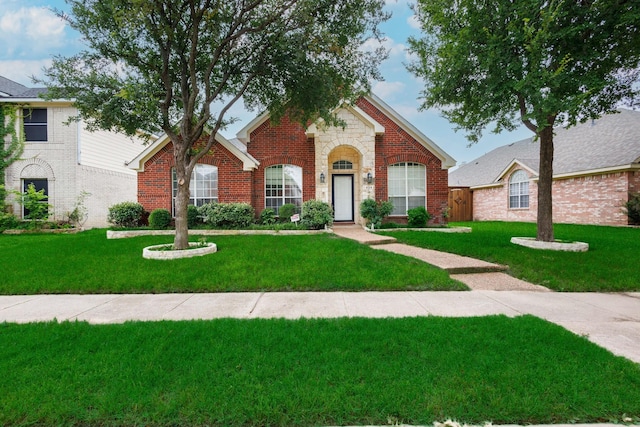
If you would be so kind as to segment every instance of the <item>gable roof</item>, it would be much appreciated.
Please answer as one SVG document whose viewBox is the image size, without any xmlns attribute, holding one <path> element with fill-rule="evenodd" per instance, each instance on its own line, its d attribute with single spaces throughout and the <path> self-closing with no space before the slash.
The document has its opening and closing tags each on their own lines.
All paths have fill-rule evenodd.
<svg viewBox="0 0 640 427">
<path fill-rule="evenodd" d="M 553 165 L 555 178 L 628 169 L 640 169 L 640 112 L 621 108 L 617 114 L 608 114 L 596 120 L 587 122 L 568 128 L 556 128 L 554 139 L 554 160 Z M 449 174 L 449 185 L 474 187 L 488 185 L 499 182 L 514 161 L 538 175 L 539 166 L 539 141 L 533 137 L 500 147 L 462 166 Z"/>
<path fill-rule="evenodd" d="M 456 164 L 455 160 L 434 142 L 426 136 L 387 104 L 374 94 L 372 93 L 364 98 L 397 124 L 416 140 L 441 160 L 443 169 L 451 168 Z M 269 113 L 265 112 L 255 118 L 237 133 L 237 138 L 245 144 L 248 142 L 251 133 L 261 125 L 264 121 L 269 119 Z M 349 104 L 338 108 L 347 108 L 351 111 L 363 121 L 370 125 L 374 130 L 376 134 L 384 133 L 384 127 L 359 108 L 357 105 Z M 317 133 L 317 124 L 315 123 L 310 125 L 307 131 L 308 136 Z"/>
<path fill-rule="evenodd" d="M 237 140 L 228 140 L 218 133 L 215 138 L 218 143 L 219 143 L 229 151 L 236 157 L 243 162 L 243 170 L 248 171 L 255 169 L 259 166 L 259 162 L 246 151 L 246 146 Z M 128 167 L 139 172 L 143 172 L 145 163 L 170 142 L 170 139 L 167 134 L 163 134 L 149 145 L 135 158 L 127 164 Z"/>
<path fill-rule="evenodd" d="M 13 81 L 5 77 L 0 76 L 0 98 L 38 98 L 42 94 L 46 92 L 46 88 L 29 88 L 23 85 Z"/>
</svg>

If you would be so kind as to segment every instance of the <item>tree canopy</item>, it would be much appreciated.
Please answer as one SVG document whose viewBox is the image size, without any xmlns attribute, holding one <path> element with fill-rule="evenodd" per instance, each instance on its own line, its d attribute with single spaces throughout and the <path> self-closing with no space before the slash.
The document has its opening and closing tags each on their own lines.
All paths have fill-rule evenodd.
<svg viewBox="0 0 640 427">
<path fill-rule="evenodd" d="M 422 93 L 423 107 L 440 107 L 445 117 L 467 132 L 471 142 L 477 142 L 485 129 L 490 128 L 495 132 L 514 129 L 521 123 L 536 134 L 540 142 L 540 164 L 538 188 L 538 240 L 553 241 L 551 188 L 553 153 L 553 126 L 559 123 L 575 124 L 614 111 L 621 102 L 637 103 L 640 71 L 640 9 L 634 0 L 419 0 L 415 10 L 425 36 L 410 40 L 410 49 L 417 59 L 408 67 L 412 72 L 425 80 L 425 89 Z"/>
<path fill-rule="evenodd" d="M 86 39 L 88 49 L 72 57 L 56 57 L 47 72 L 48 97 L 73 99 L 82 119 L 91 127 L 133 134 L 142 130 L 153 131 L 160 130 L 168 135 L 173 143 L 179 194 L 176 200 L 176 248 L 186 248 L 186 213 L 191 173 L 200 157 L 215 145 L 215 134 L 234 118 L 228 116 L 229 109 L 241 98 L 249 109 L 265 109 L 276 119 L 286 114 L 303 123 L 320 117 L 335 124 L 332 112 L 341 101 L 353 99 L 367 88 L 370 80 L 379 77 L 377 67 L 386 54 L 382 49 L 369 50 L 362 48 L 369 39 L 379 37 L 378 25 L 388 18 L 382 10 L 384 0 L 352 0 L 343 2 L 330 0 L 66 0 L 71 6 L 71 14 L 63 17 Z M 207 142 L 195 149 L 201 138 Z"/>
</svg>

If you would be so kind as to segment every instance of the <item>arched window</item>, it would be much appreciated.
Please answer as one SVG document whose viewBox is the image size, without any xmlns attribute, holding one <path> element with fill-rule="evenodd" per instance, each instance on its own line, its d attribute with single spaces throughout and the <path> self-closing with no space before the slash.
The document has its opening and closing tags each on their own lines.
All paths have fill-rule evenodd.
<svg viewBox="0 0 640 427">
<path fill-rule="evenodd" d="M 511 176 L 509 180 L 509 209 L 521 209 L 529 207 L 529 179 L 527 174 L 522 170 L 516 170 Z"/>
<path fill-rule="evenodd" d="M 391 215 L 406 215 L 408 210 L 417 207 L 426 207 L 426 167 L 418 163 L 399 163 L 388 166 L 388 187 L 389 199 L 393 204 L 394 208 Z"/>
<path fill-rule="evenodd" d="M 207 203 L 218 202 L 218 167 L 204 164 L 197 164 L 192 172 L 190 184 L 190 197 L 189 204 L 197 206 L 201 206 Z M 177 177 L 174 167 L 172 170 L 172 213 L 175 217 L 175 200 L 177 196 Z"/>
<path fill-rule="evenodd" d="M 348 170 L 353 169 L 353 165 L 352 162 L 345 160 L 341 160 L 337 161 L 332 164 L 332 168 L 335 170 Z"/>
<path fill-rule="evenodd" d="M 302 168 L 298 166 L 285 164 L 271 166 L 265 169 L 265 207 L 273 209 L 278 215 L 280 206 L 290 203 L 300 207 L 302 206 Z"/>
</svg>

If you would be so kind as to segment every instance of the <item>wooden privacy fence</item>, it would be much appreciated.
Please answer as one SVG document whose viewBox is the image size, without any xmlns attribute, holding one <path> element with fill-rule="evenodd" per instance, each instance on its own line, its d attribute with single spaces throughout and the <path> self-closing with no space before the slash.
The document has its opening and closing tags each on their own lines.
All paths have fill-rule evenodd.
<svg viewBox="0 0 640 427">
<path fill-rule="evenodd" d="M 452 222 L 463 221 L 473 221 L 473 204 L 472 193 L 469 187 L 449 187 L 448 202 L 449 214 L 448 221 Z"/>
</svg>

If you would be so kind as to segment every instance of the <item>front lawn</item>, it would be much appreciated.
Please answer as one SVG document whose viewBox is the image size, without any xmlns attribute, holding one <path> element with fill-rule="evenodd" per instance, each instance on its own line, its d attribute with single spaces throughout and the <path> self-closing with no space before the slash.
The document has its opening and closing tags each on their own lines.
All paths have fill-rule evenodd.
<svg viewBox="0 0 640 427">
<path fill-rule="evenodd" d="M 106 240 L 105 230 L 92 230 L 82 233 L 67 235 L 30 234 L 24 235 L 0 235 L 0 257 L 4 266 L 0 281 L 0 294 L 77 293 L 151 293 L 176 292 L 277 291 L 454 290 L 466 290 L 466 286 L 449 278 L 446 272 L 414 259 L 382 251 L 377 251 L 356 242 L 330 235 L 274 236 L 218 236 L 206 238 L 218 245 L 218 252 L 204 257 L 168 261 L 148 260 L 142 258 L 142 249 L 147 246 L 172 242 L 172 236 L 151 236 L 126 239 Z M 197 241 L 197 235 L 190 240 Z"/>
<path fill-rule="evenodd" d="M 509 266 L 509 274 L 532 283 L 541 285 L 559 291 L 600 291 L 605 292 L 640 291 L 640 228 L 556 224 L 554 227 L 556 239 L 571 241 L 581 241 L 590 244 L 589 252 L 580 253 L 559 252 L 546 250 L 542 251 L 511 244 L 510 237 L 536 237 L 536 225 L 529 223 L 492 222 L 469 222 L 467 223 L 454 223 L 450 225 L 472 227 L 472 233 L 460 234 L 409 231 L 381 233 L 395 237 L 401 242 L 412 245 L 464 255 Z"/>
<path fill-rule="evenodd" d="M 640 366 L 611 353 L 559 327 L 531 316 L 512 318 L 496 316 L 477 318 L 451 318 L 353 319 L 249 320 L 225 319 L 211 321 L 131 323 L 99 326 L 80 323 L 0 324 L 0 425 L 15 426 L 39 425 L 162 426 L 186 425 L 241 426 L 382 425 L 401 423 L 424 425 L 450 418 L 469 423 L 526 424 L 640 421 Z"/>
</svg>

